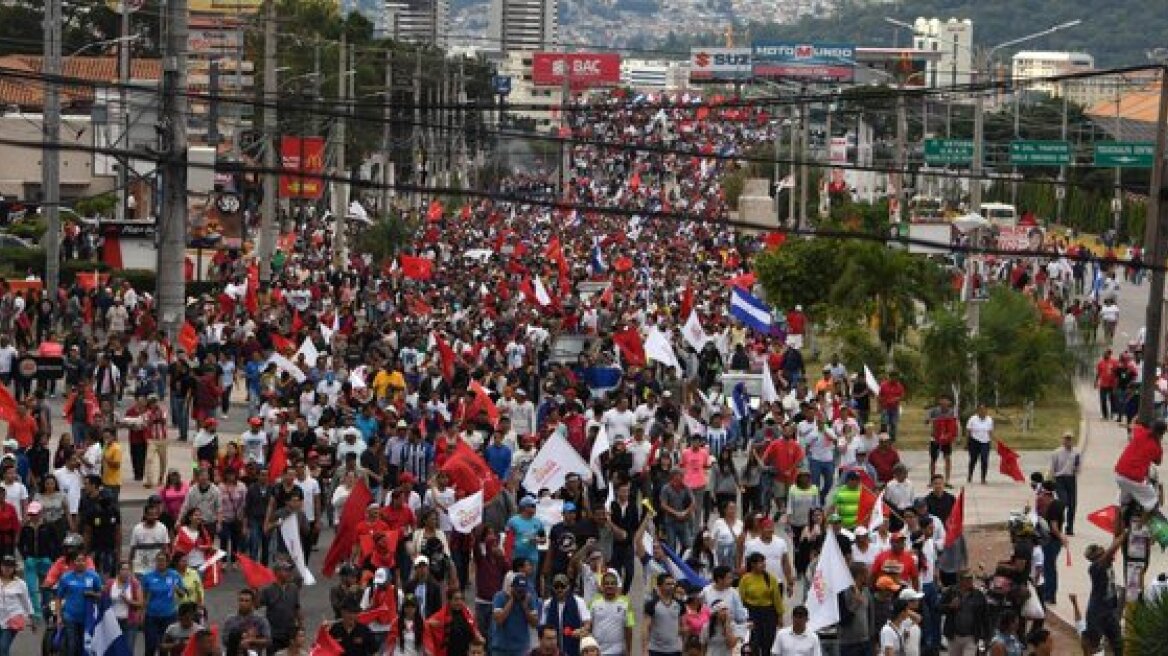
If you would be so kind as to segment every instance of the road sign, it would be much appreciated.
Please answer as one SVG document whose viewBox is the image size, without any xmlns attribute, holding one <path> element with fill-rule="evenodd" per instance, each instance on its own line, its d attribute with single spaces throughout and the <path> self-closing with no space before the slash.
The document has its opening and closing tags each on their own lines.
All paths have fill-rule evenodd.
<svg viewBox="0 0 1168 656">
<path fill-rule="evenodd" d="M 930 165 L 963 165 L 972 163 L 974 152 L 974 144 L 973 140 L 957 139 L 929 139 L 925 140 L 924 154 L 926 163 Z"/>
<path fill-rule="evenodd" d="M 509 76 L 499 75 L 495 75 L 492 79 L 494 90 L 496 95 L 506 96 L 510 94 L 512 89 L 512 78 Z"/>
<path fill-rule="evenodd" d="M 1010 142 L 1010 163 L 1015 166 L 1058 166 L 1071 164 L 1071 151 L 1069 141 L 1050 141 L 1024 140 Z"/>
<path fill-rule="evenodd" d="M 1094 158 L 1094 165 L 1100 167 L 1131 168 L 1152 168 L 1155 157 L 1155 142 L 1133 142 L 1105 141 L 1095 143 Z"/>
</svg>

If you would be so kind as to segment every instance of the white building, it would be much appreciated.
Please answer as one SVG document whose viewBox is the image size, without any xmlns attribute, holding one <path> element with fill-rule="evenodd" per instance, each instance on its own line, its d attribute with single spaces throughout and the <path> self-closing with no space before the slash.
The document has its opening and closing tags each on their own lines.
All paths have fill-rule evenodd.
<svg viewBox="0 0 1168 656">
<path fill-rule="evenodd" d="M 488 36 L 489 46 L 505 54 L 514 51 L 538 51 L 555 49 L 559 42 L 558 23 L 559 0 L 491 0 L 489 9 Z"/>
<path fill-rule="evenodd" d="M 1054 51 L 1021 51 L 1013 56 L 1011 64 L 1011 79 L 1016 82 L 1064 75 L 1094 70 L 1094 58 L 1090 54 L 1078 52 Z M 1063 82 L 1046 80 L 1025 85 L 1028 90 L 1045 91 L 1054 97 L 1062 94 Z"/>
<path fill-rule="evenodd" d="M 511 77 L 511 91 L 505 101 L 507 105 L 515 105 L 519 107 L 515 110 L 507 110 L 508 115 L 534 120 L 536 129 L 547 132 L 559 125 L 560 119 L 559 111 L 545 108 L 533 109 L 531 105 L 549 107 L 557 107 L 562 104 L 562 96 L 560 87 L 536 87 L 532 80 L 532 52 L 512 51 L 502 58 L 498 65 L 498 75 Z"/>
<path fill-rule="evenodd" d="M 386 27 L 385 33 L 393 38 L 410 43 L 429 44 L 444 48 L 448 45 L 447 40 L 450 33 L 449 24 L 450 11 L 449 0 L 387 0 L 385 7 Z"/>
<path fill-rule="evenodd" d="M 688 61 L 662 60 L 653 60 L 622 58 L 621 65 L 621 85 L 639 90 L 652 91 L 670 91 L 682 89 L 688 87 L 689 65 Z"/>
<path fill-rule="evenodd" d="M 926 70 L 927 86 L 932 88 L 968 85 L 974 81 L 973 48 L 973 23 L 970 19 L 959 20 L 953 17 L 946 21 L 935 18 L 920 18 L 914 21 L 914 49 L 941 53 L 940 60 L 929 61 Z"/>
</svg>

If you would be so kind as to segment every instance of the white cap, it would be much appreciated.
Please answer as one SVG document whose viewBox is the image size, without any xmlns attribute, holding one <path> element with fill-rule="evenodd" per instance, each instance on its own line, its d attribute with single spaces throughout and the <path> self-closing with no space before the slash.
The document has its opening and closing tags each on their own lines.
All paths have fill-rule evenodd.
<svg viewBox="0 0 1168 656">
<path fill-rule="evenodd" d="M 898 599 L 902 601 L 913 601 L 923 599 L 924 594 L 907 586 L 901 590 L 898 595 Z"/>
</svg>

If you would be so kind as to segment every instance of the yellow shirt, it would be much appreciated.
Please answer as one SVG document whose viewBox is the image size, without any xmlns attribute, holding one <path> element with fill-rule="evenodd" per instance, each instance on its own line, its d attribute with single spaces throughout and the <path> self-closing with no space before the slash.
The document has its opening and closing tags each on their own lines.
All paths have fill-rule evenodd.
<svg viewBox="0 0 1168 656">
<path fill-rule="evenodd" d="M 103 485 L 108 486 L 120 486 L 122 481 L 121 469 L 123 456 L 121 446 L 116 440 L 105 447 L 103 454 L 102 481 Z"/>
<path fill-rule="evenodd" d="M 740 579 L 738 591 L 743 603 L 749 606 L 758 607 L 772 605 L 781 617 L 784 611 L 782 586 L 779 580 L 769 574 L 752 572 L 746 574 Z"/>
<path fill-rule="evenodd" d="M 377 397 L 383 399 L 389 396 L 390 389 L 404 389 L 406 386 L 404 375 L 398 371 L 394 371 L 390 373 L 383 370 L 377 373 L 372 382 L 371 386 Z"/>
<path fill-rule="evenodd" d="M 204 591 L 202 579 L 200 574 L 194 567 L 188 567 L 185 572 L 181 575 L 183 586 L 186 592 L 178 591 L 175 592 L 176 600 L 180 603 L 188 601 L 193 602 L 201 606 L 204 601 Z"/>
</svg>

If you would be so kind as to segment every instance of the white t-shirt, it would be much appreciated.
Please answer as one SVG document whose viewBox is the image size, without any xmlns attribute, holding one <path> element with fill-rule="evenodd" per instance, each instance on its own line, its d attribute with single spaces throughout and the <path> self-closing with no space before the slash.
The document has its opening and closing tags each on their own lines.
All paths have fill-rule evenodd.
<svg viewBox="0 0 1168 656">
<path fill-rule="evenodd" d="M 627 448 L 632 457 L 632 464 L 631 473 L 635 474 L 643 472 L 647 466 L 649 457 L 652 450 L 652 444 L 647 440 L 633 440 L 628 443 Z"/>
<path fill-rule="evenodd" d="M 18 350 L 10 345 L 5 347 L 0 347 L 0 373 L 6 374 L 11 372 L 14 361 L 18 354 Z"/>
<path fill-rule="evenodd" d="M 716 544 L 723 545 L 733 544 L 742 533 L 743 529 L 743 522 L 736 519 L 731 527 L 724 518 L 718 518 L 713 524 L 711 532 Z"/>
<path fill-rule="evenodd" d="M 796 634 L 792 627 L 784 627 L 777 632 L 771 652 L 773 656 L 821 656 L 822 652 L 818 635 L 814 632 L 806 629 L 800 634 Z"/>
<path fill-rule="evenodd" d="M 153 527 L 147 527 L 144 522 L 137 523 L 132 530 L 130 540 L 130 547 L 139 547 L 134 553 L 132 564 L 132 571 L 136 574 L 144 574 L 152 570 L 155 566 L 155 557 L 159 551 L 169 546 L 170 538 L 168 529 L 160 521 L 156 521 Z M 144 545 L 159 545 L 154 547 L 140 548 Z"/>
<path fill-rule="evenodd" d="M 303 494 L 303 510 L 308 521 L 311 522 L 315 520 L 315 498 L 321 494 L 321 489 L 317 480 L 309 475 L 303 480 L 297 479 L 294 484 L 300 488 Z"/>
<path fill-rule="evenodd" d="M 858 546 L 854 544 L 851 546 L 852 561 L 863 563 L 870 566 L 874 563 L 876 557 L 881 551 L 875 547 L 873 542 L 869 541 L 868 550 L 860 550 Z"/>
<path fill-rule="evenodd" d="M 789 547 L 785 539 L 776 533 L 768 544 L 760 537 L 750 538 L 745 542 L 744 557 L 748 557 L 753 553 L 760 553 L 766 557 L 766 569 L 772 576 L 781 581 L 785 578 L 782 564 L 784 556 L 789 553 Z"/>
<path fill-rule="evenodd" d="M 66 497 L 67 511 L 71 514 L 76 514 L 79 509 L 81 495 L 82 481 L 81 474 L 77 471 L 70 471 L 65 466 L 54 471 L 53 474 L 58 482 L 59 487 Z"/>
<path fill-rule="evenodd" d="M 0 483 L 0 485 L 5 491 L 5 501 L 14 508 L 19 519 L 22 523 L 24 519 L 23 510 L 23 504 L 29 499 L 29 494 L 25 485 L 18 480 L 11 483 Z"/>
<path fill-rule="evenodd" d="M 631 438 L 631 431 L 636 421 L 636 417 L 633 411 L 628 409 L 621 411 L 615 408 L 612 408 L 605 412 L 600 421 L 604 425 L 611 443 L 617 440 L 627 440 Z"/>
<path fill-rule="evenodd" d="M 971 439 L 984 444 L 988 444 L 991 440 L 992 431 L 994 430 L 994 421 L 992 417 L 987 416 L 984 419 L 975 414 L 969 418 L 966 425 L 966 429 Z"/>
<path fill-rule="evenodd" d="M 1105 305 L 1099 310 L 1100 317 L 1102 321 L 1112 323 L 1117 322 L 1120 311 L 1117 305 Z"/>
<path fill-rule="evenodd" d="M 888 653 L 890 647 L 894 656 L 899 656 L 902 652 L 904 648 L 903 638 L 900 632 L 889 622 L 884 625 L 880 632 L 880 648 L 879 655 L 883 656 Z"/>
</svg>

